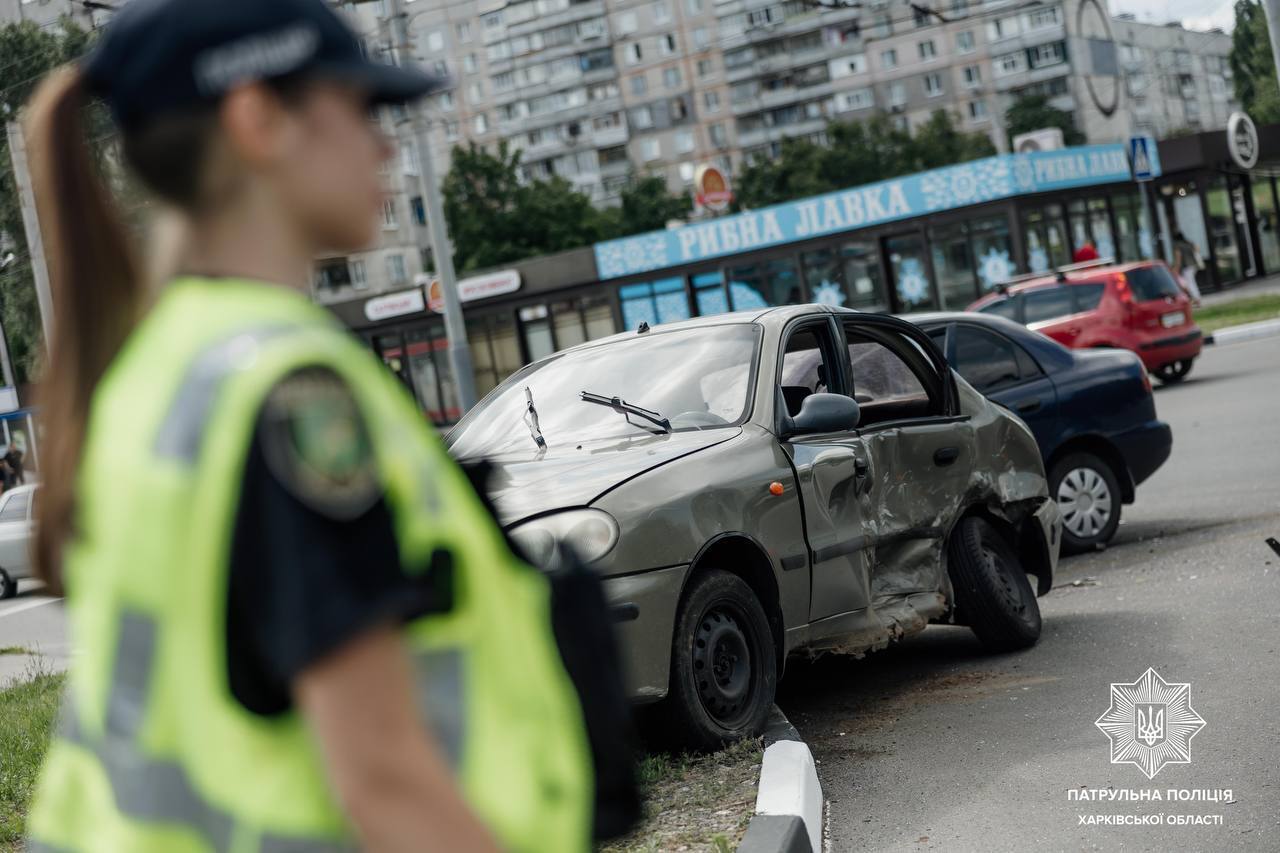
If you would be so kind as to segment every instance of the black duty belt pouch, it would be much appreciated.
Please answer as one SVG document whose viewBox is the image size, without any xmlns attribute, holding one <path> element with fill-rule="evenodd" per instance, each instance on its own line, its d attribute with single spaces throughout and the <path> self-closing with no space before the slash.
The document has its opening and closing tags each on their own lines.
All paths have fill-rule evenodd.
<svg viewBox="0 0 1280 853">
<path fill-rule="evenodd" d="M 545 572 L 550 584 L 552 626 L 562 662 L 576 690 L 583 715 L 593 759 L 595 796 L 594 837 L 598 842 L 618 837 L 629 831 L 641 817 L 641 800 L 635 772 L 637 739 L 631 709 L 623 684 L 621 660 L 613 623 L 599 576 L 566 548 L 558 548 L 554 567 Z M 494 514 L 486 486 L 492 466 L 484 462 L 462 466 L 488 509 Z M 513 551 L 520 556 L 519 548 L 511 543 Z"/>
</svg>

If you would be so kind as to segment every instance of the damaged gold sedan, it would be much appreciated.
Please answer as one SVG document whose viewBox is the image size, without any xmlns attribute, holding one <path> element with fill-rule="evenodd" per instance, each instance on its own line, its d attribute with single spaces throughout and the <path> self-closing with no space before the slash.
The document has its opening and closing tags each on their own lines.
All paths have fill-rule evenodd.
<svg viewBox="0 0 1280 853">
<path fill-rule="evenodd" d="M 464 461 L 486 458 L 495 468 L 491 495 L 513 540 L 537 563 L 566 541 L 601 574 L 616 619 L 633 699 L 652 704 L 671 732 L 686 745 L 709 748 L 762 731 L 788 655 L 829 652 L 863 654 L 938 622 L 968 625 L 990 650 L 1008 651 L 1034 645 L 1042 629 L 1036 596 L 1050 590 L 1062 529 L 1034 438 L 1022 421 L 990 402 L 954 374 L 925 333 L 896 318 L 812 305 L 721 315 L 631 332 L 575 347 L 524 368 L 488 395 L 449 435 L 451 450 Z"/>
</svg>

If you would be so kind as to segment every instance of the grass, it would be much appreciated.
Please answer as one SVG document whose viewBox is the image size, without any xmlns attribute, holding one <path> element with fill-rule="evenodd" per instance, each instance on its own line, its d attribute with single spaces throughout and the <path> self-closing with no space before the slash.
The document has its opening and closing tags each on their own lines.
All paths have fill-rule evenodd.
<svg viewBox="0 0 1280 853">
<path fill-rule="evenodd" d="M 601 848 L 601 853 L 651 853 L 655 851 L 709 851 L 729 853 L 737 848 L 753 813 L 763 749 L 761 738 L 737 743 L 719 752 L 705 755 L 650 754 L 640 763 L 639 776 L 645 799 L 645 816 L 641 824 L 629 835 Z"/>
<path fill-rule="evenodd" d="M 0 690 L 0 850 L 17 849 L 23 836 L 27 809 L 53 728 L 65 676 L 36 670 L 25 680 L 9 684 Z"/>
<path fill-rule="evenodd" d="M 1280 294 L 1247 297 L 1224 304 L 1194 309 L 1194 319 L 1206 335 L 1219 329 L 1240 324 L 1271 319 L 1280 318 Z"/>
<path fill-rule="evenodd" d="M 30 651 L 24 647 L 20 646 L 5 646 L 0 648 L 0 656 L 13 655 L 31 655 Z"/>
</svg>

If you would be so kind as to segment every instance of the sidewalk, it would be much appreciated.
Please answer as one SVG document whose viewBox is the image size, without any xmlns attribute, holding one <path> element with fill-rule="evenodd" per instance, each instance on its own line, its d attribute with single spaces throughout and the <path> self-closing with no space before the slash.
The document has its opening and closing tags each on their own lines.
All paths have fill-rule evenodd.
<svg viewBox="0 0 1280 853">
<path fill-rule="evenodd" d="M 1203 294 L 1201 301 L 1203 307 L 1209 307 L 1226 304 L 1247 298 L 1266 295 L 1280 295 L 1280 274 L 1254 280 L 1219 291 Z"/>
</svg>

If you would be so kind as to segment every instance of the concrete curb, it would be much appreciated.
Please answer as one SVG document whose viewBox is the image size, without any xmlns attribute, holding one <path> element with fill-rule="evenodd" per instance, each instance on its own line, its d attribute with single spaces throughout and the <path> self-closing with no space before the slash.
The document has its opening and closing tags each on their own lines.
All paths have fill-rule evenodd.
<svg viewBox="0 0 1280 853">
<path fill-rule="evenodd" d="M 1280 319 L 1275 320 L 1268 320 L 1228 327 L 1220 329 L 1204 338 L 1204 345 L 1219 345 L 1269 337 L 1280 335 Z"/>
<path fill-rule="evenodd" d="M 822 849 L 822 828 L 824 801 L 812 753 L 785 715 L 775 705 L 765 737 L 765 746 L 757 797 L 756 812 L 738 849 L 739 853 L 819 853 Z"/>
</svg>

